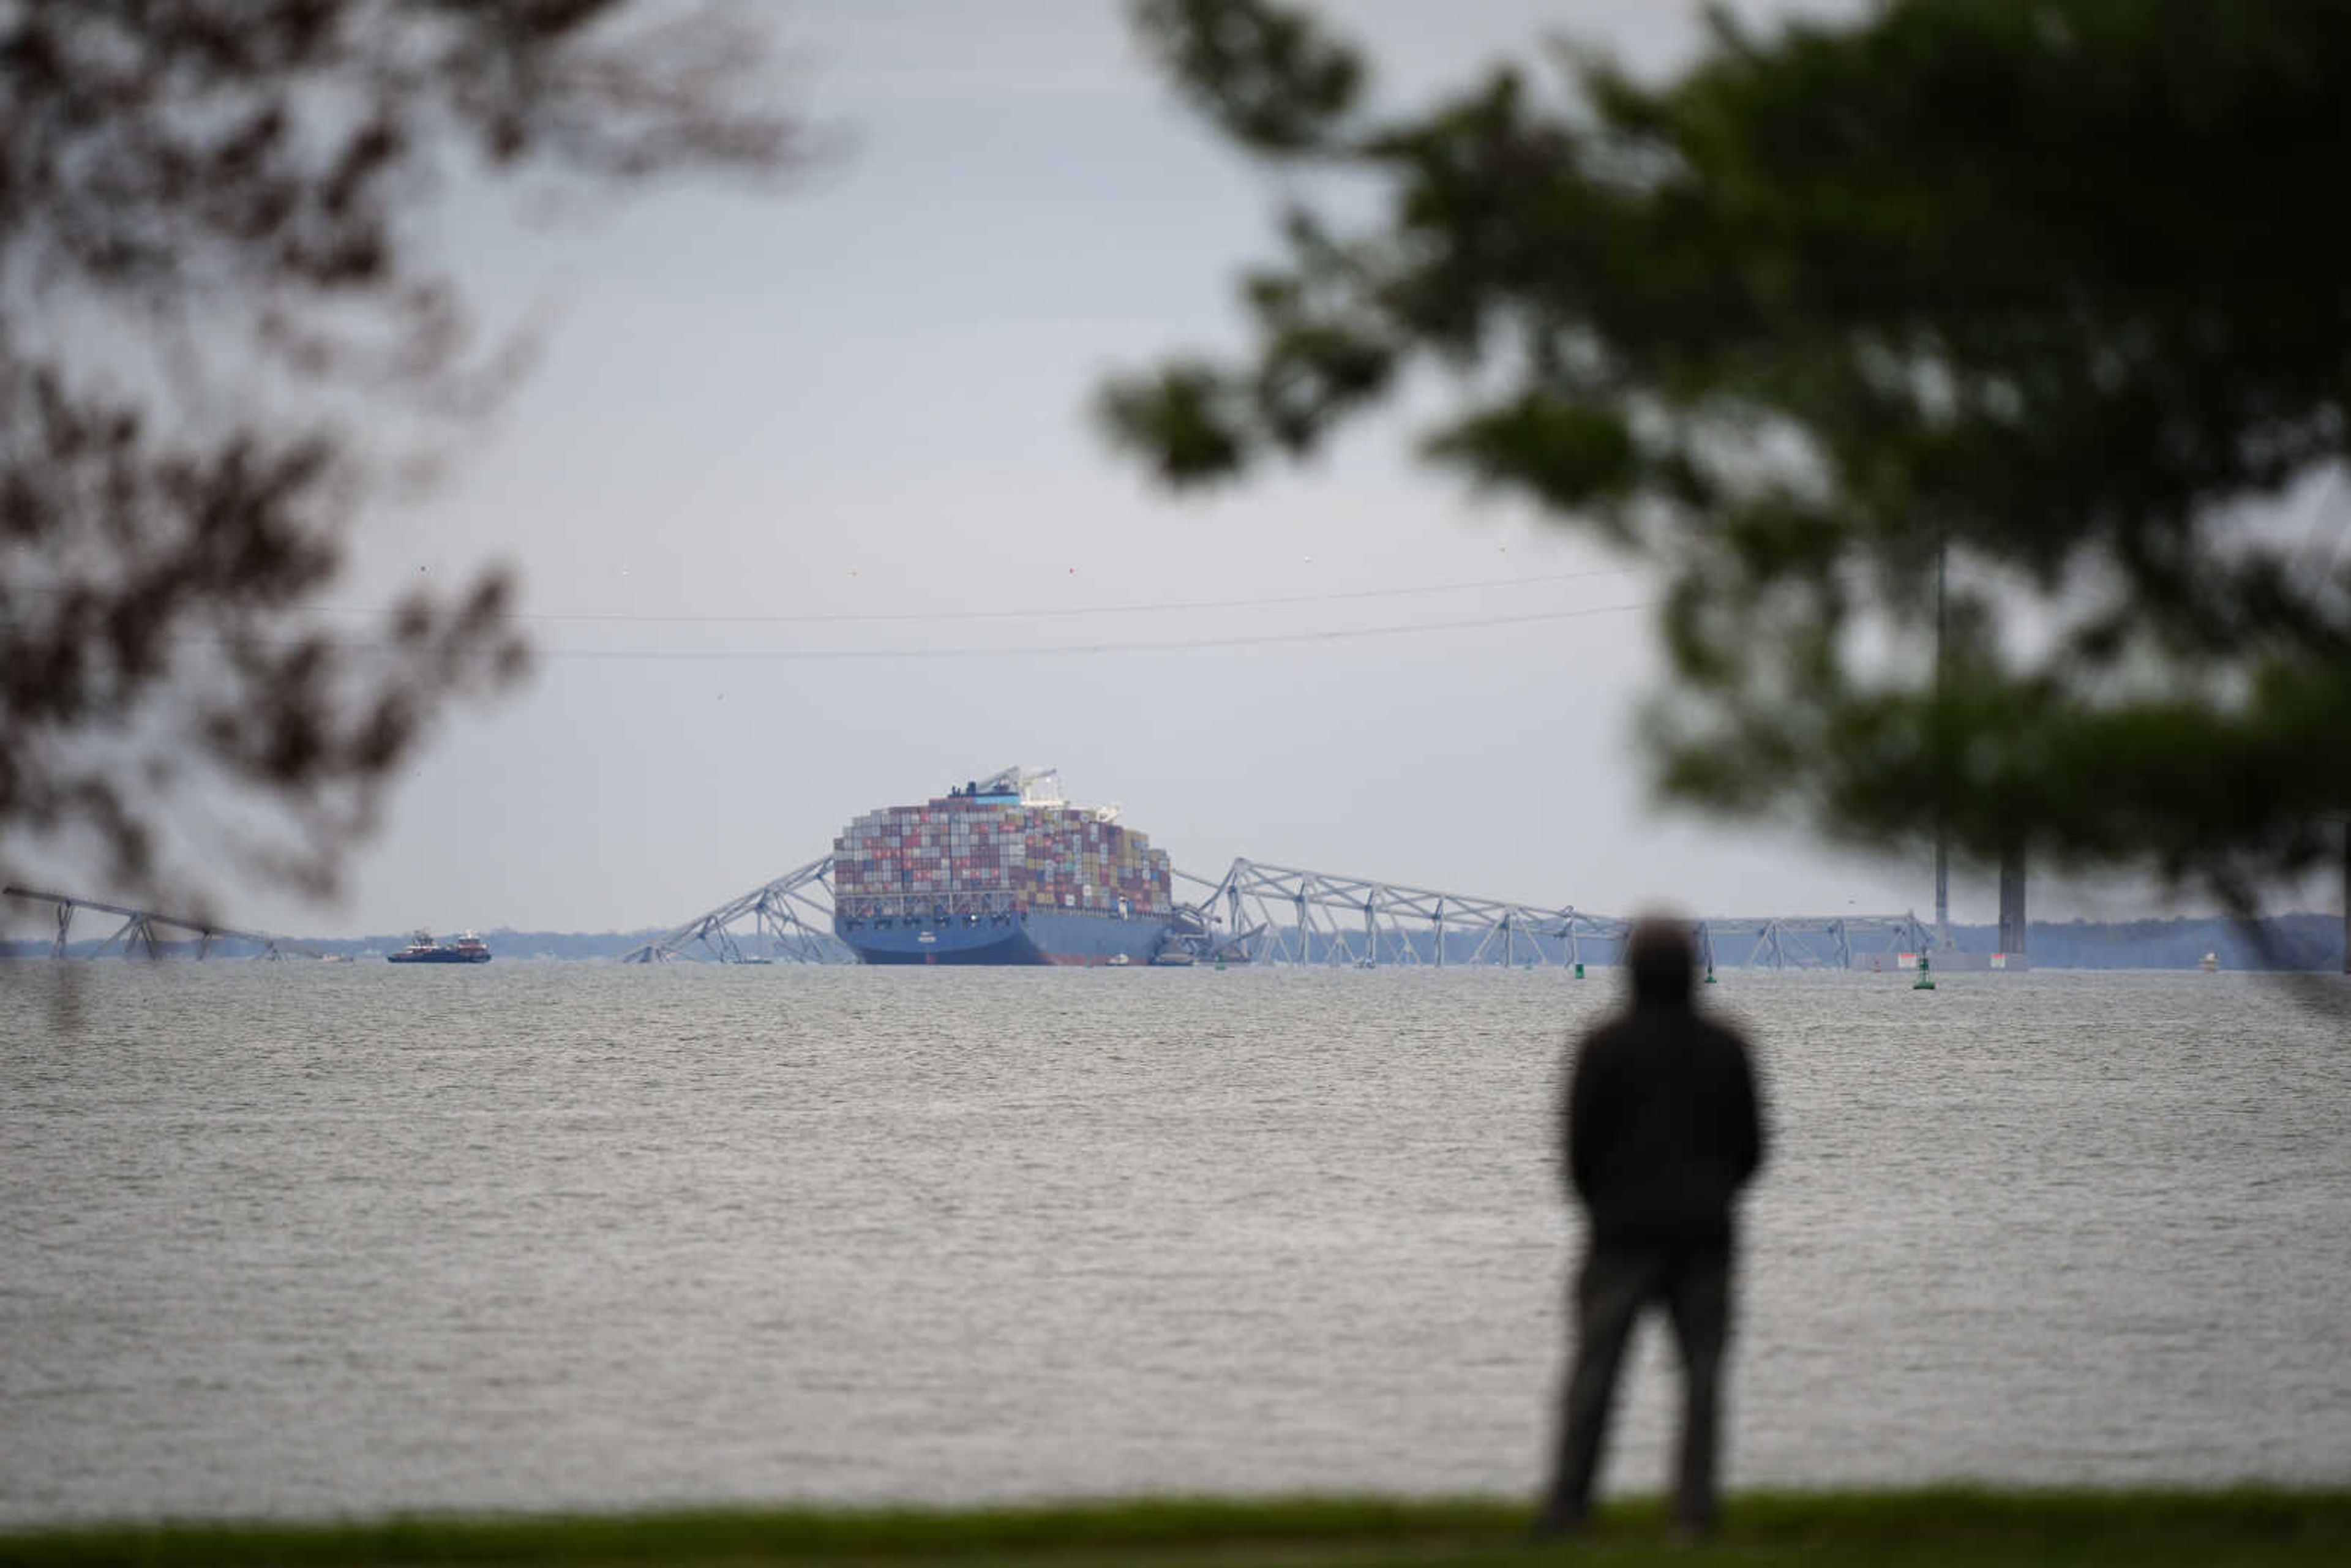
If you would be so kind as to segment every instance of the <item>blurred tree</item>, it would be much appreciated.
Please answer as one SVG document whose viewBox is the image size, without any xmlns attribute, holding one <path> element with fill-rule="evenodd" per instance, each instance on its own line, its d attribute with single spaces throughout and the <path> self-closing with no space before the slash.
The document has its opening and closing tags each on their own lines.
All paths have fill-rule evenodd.
<svg viewBox="0 0 2351 1568">
<path fill-rule="evenodd" d="M 1988 859 L 2019 846 L 2066 864 L 2145 871 L 2250 909 L 2262 886 L 2322 857 L 2351 779 L 2351 584 L 2341 483 L 2351 424 L 2351 217 L 2334 194 L 2351 159 L 2351 5 L 2214 5 L 2204 0 L 1893 0 L 1848 23 L 1796 22 L 1764 37 L 1715 13 L 1697 62 L 1658 84 L 1565 45 L 1540 79 L 1508 67 L 1422 114 L 1382 114 L 1368 104 L 1366 60 L 1305 14 L 1256 0 L 1139 0 L 1140 31 L 1178 88 L 1235 142 L 1289 167 L 1299 190 L 1335 173 L 1348 212 L 1379 192 L 1378 216 L 1347 229 L 1302 196 L 1286 215 L 1284 262 L 1246 279 L 1255 349 L 1237 364 L 1188 357 L 1106 387 L 1101 409 L 1114 437 L 1178 486 L 1228 479 L 1268 454 L 1301 456 L 1424 366 L 1450 377 L 1454 407 L 1425 454 L 1659 564 L 1670 585 L 1661 626 L 1674 679 L 1646 711 L 1644 733 L 1665 792 L 1716 810 L 1793 816 L 1839 839 L 1897 846 L 1948 822 L 1957 846 Z M 1949 636 L 1935 657 L 1937 559 L 1949 556 Z"/>
<path fill-rule="evenodd" d="M 202 823 L 206 846 L 298 887 L 319 891 L 444 699 L 512 679 L 526 655 L 504 620 L 509 580 L 494 571 L 444 599 L 417 593 L 362 642 L 340 636 L 307 598 L 333 579 L 348 519 L 481 416 L 512 376 L 514 338 L 486 344 L 431 236 L 442 190 L 476 183 L 580 198 L 705 173 L 768 180 L 797 160 L 798 132 L 760 98 L 756 42 L 717 13 L 617 0 L 14 0 L 0 5 L 0 870 L 76 864 L 125 891 L 153 887 L 177 819 Z"/>
</svg>

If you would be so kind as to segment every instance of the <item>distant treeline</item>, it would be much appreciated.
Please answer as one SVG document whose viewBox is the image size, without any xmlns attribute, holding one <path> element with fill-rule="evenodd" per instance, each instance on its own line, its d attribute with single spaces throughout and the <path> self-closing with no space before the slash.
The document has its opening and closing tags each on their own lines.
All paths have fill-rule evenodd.
<svg viewBox="0 0 2351 1568">
<path fill-rule="evenodd" d="M 2264 918 L 2256 935 L 2225 917 L 2183 917 L 2118 922 L 2031 923 L 2028 931 L 2028 960 L 2036 968 L 2194 969 L 2210 952 L 2223 969 L 2341 969 L 2344 953 L 2344 919 L 2336 915 L 2299 913 Z M 1483 942 L 1487 960 L 1497 960 L 1502 949 L 1499 938 L 1488 944 L 1483 933 L 1447 932 L 1444 948 L 1447 964 L 1474 962 Z M 1745 967 L 1755 938 L 1752 925 L 1717 931 L 1718 960 L 1727 969 Z M 1823 936 L 1789 936 L 1785 953 L 1792 965 L 1831 960 L 1834 945 Z M 1953 925 L 1953 938 L 1962 952 L 1989 953 L 1999 950 L 1997 925 Z M 1540 951 L 1541 962 L 1562 962 L 1564 945 L 1555 938 L 1520 936 L 1515 948 L 1522 964 Z M 1585 937 L 1578 942 L 1577 956 L 1589 966 L 1615 963 L 1615 944 Z M 1404 938 L 1416 961 L 1433 962 L 1437 949 L 1433 933 L 1416 933 Z M 1332 938 L 1313 932 L 1306 944 L 1310 962 L 1330 960 Z M 1882 951 L 1886 937 L 1875 934 L 1854 939 L 1856 954 Z M 1384 932 L 1379 942 L 1382 963 L 1393 962 L 1393 938 Z M 1294 936 L 1285 927 L 1282 942 L 1294 951 Z M 1360 951 L 1361 935 L 1344 951 Z"/>
<path fill-rule="evenodd" d="M 2264 918 L 2252 931 L 2225 917 L 2182 917 L 2117 922 L 2031 923 L 2028 929 L 2029 958 L 2033 967 L 2076 968 L 2195 968 L 2209 952 L 2223 969 L 2342 969 L 2345 951 L 2345 920 L 2340 915 L 2298 913 Z M 1991 952 L 1998 950 L 1998 926 L 1953 926 L 1954 936 L 1963 951 Z"/>
<path fill-rule="evenodd" d="M 580 933 L 523 931 L 502 928 L 481 933 L 496 958 L 586 960 L 615 958 L 663 935 L 665 928 L 646 928 L 632 932 Z M 410 933 L 344 938 L 287 937 L 282 940 L 288 952 L 350 958 L 379 957 L 408 946 Z M 0 942 L 0 956 L 45 956 L 51 943 L 37 939 Z M 218 957 L 252 957 L 260 951 L 255 945 L 224 939 L 214 942 L 210 955 Z M 93 957 L 107 942 L 105 935 L 96 935 L 71 942 L 68 951 L 74 957 Z M 161 956 L 197 957 L 198 943 L 190 940 L 162 943 Z M 89 924 L 98 925 L 103 917 L 92 916 Z"/>
<path fill-rule="evenodd" d="M 2344 956 L 2344 920 L 2337 915 L 2301 913 L 2268 917 L 2258 923 L 2258 936 L 2222 917 L 2181 917 L 2118 922 L 2032 923 L 2029 931 L 2029 957 L 2032 967 L 2093 969 L 2193 969 L 2210 952 L 2228 971 L 2274 968 L 2340 970 Z M 611 960 L 664 934 L 657 928 L 601 934 L 499 929 L 484 934 L 498 959 Z M 350 938 L 288 938 L 289 946 L 304 952 L 355 958 L 381 956 L 407 945 L 406 935 Z M 1953 936 L 1964 952 L 1997 951 L 1998 933 L 1994 925 L 1954 925 Z M 1457 931 L 1446 934 L 1446 961 L 1450 965 L 1475 962 L 1484 935 Z M 1517 959 L 1559 962 L 1565 956 L 1560 941 L 1520 936 L 1516 944 Z M 1614 962 L 1614 944 L 1587 939 L 1578 946 L 1583 962 L 1597 966 Z M 49 951 L 47 940 L 0 942 L 0 956 L 39 957 Z M 1422 932 L 1405 939 L 1416 960 L 1431 963 L 1436 957 L 1435 935 Z M 1748 940 L 1726 937 L 1720 957 L 1729 968 L 1744 964 Z M 214 957 L 250 957 L 256 950 L 249 945 L 221 940 L 212 946 Z M 70 944 L 72 956 L 95 956 L 105 938 L 93 936 Z M 164 944 L 165 956 L 194 957 L 196 944 Z M 1327 939 L 1317 936 L 1308 945 L 1312 960 L 1328 958 Z M 1499 938 L 1486 945 L 1485 958 L 1497 961 L 1502 949 Z M 1382 936 L 1382 961 L 1395 961 L 1391 940 Z"/>
</svg>

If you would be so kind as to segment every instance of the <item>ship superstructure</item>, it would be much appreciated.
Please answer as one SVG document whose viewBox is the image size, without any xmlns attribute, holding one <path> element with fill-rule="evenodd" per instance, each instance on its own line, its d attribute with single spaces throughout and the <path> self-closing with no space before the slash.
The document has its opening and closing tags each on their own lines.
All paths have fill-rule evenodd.
<svg viewBox="0 0 2351 1568">
<path fill-rule="evenodd" d="M 984 965 L 1143 963 L 1155 955 L 1174 916 L 1171 868 L 1166 852 L 1151 849 L 1146 836 L 1117 822 L 1117 808 L 1076 806 L 1064 799 L 1054 769 L 1014 767 L 957 787 L 921 805 L 884 808 L 859 816 L 833 843 L 834 933 L 866 962 Z"/>
</svg>

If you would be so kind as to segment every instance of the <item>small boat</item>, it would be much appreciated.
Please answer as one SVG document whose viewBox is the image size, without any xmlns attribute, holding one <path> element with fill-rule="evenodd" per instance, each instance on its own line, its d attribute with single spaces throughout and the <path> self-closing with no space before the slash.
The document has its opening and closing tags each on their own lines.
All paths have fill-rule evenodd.
<svg viewBox="0 0 2351 1568">
<path fill-rule="evenodd" d="M 1196 957 L 1192 952 L 1176 949 L 1158 953 L 1150 959 L 1152 967 L 1190 967 L 1196 965 Z"/>
<path fill-rule="evenodd" d="M 1129 956 L 1122 951 L 1113 954 L 1105 962 L 1105 967 L 1127 967 L 1131 962 Z"/>
</svg>

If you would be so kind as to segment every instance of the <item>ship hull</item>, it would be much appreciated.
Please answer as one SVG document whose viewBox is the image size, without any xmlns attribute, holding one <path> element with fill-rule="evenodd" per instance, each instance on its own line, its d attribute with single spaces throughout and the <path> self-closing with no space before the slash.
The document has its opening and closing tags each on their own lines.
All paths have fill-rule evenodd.
<svg viewBox="0 0 2351 1568">
<path fill-rule="evenodd" d="M 463 954 L 453 952 L 440 952 L 426 954 L 403 953 L 388 954 L 386 961 L 396 964 L 477 964 L 489 962 L 492 956 L 488 953 Z"/>
<path fill-rule="evenodd" d="M 1138 965 L 1146 963 L 1156 951 L 1170 922 L 1163 918 L 1129 917 L 1080 912 L 1032 911 L 1024 914 L 978 917 L 977 925 L 955 918 L 929 921 L 904 917 L 886 924 L 876 919 L 835 919 L 835 935 L 866 964 L 989 967 Z"/>
</svg>

